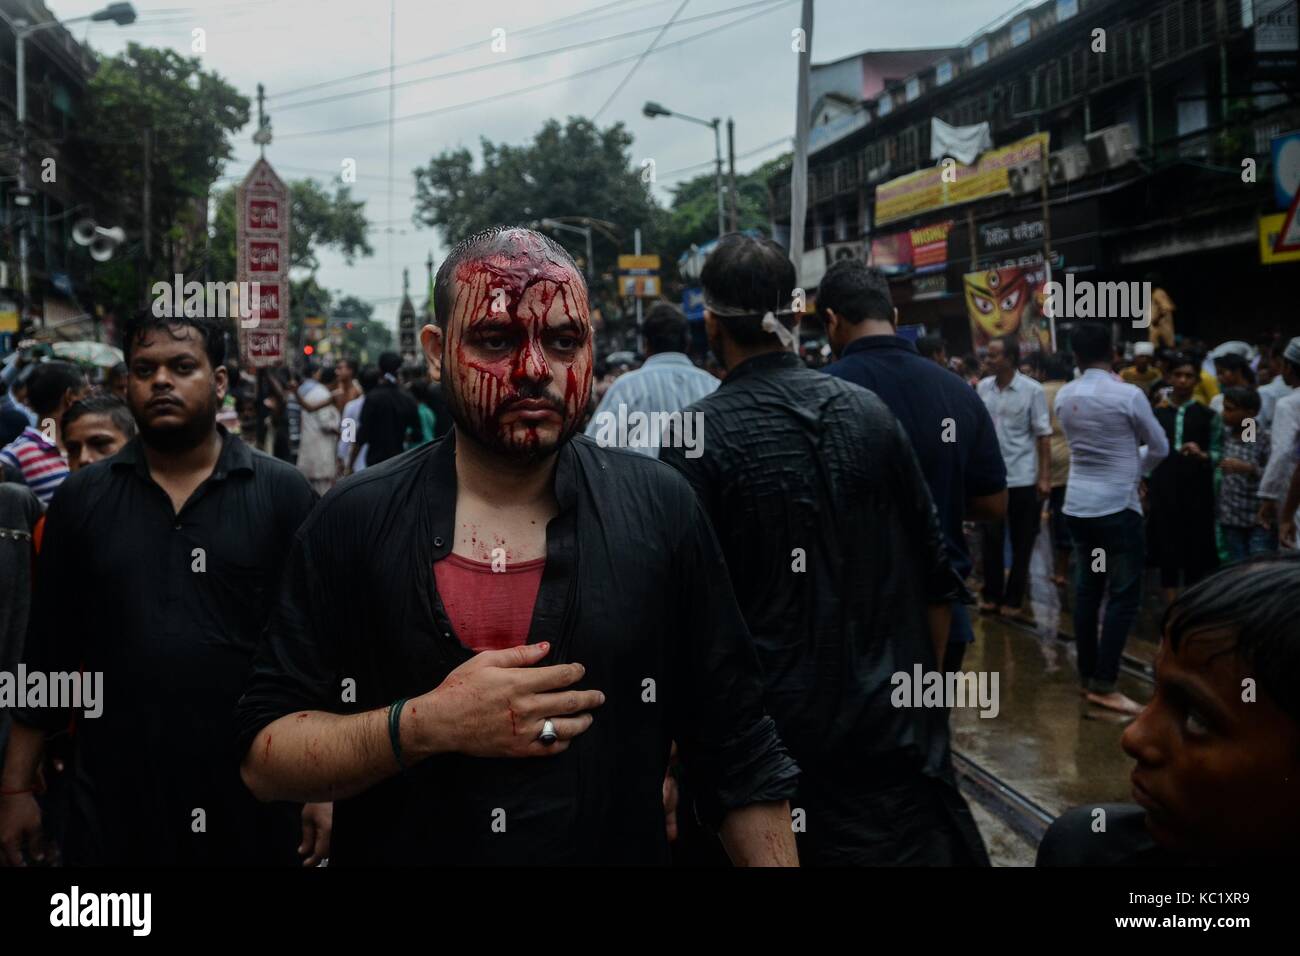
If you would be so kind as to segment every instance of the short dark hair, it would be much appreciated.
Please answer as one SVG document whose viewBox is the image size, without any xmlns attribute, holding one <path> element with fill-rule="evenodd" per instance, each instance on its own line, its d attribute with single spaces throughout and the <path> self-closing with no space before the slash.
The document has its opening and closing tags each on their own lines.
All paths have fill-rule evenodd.
<svg viewBox="0 0 1300 956">
<path fill-rule="evenodd" d="M 107 373 L 105 377 L 105 381 L 110 383 L 116 379 L 124 379 L 128 377 L 129 373 L 128 367 L 125 362 L 119 362 L 112 366 Z"/>
<path fill-rule="evenodd" d="M 1214 359 L 1216 372 L 1225 370 L 1234 372 L 1243 378 L 1248 382 L 1253 383 L 1255 379 L 1253 370 L 1246 358 L 1236 353 L 1227 353 Z"/>
<path fill-rule="evenodd" d="M 1227 388 L 1223 391 L 1224 403 L 1230 403 L 1240 409 L 1252 413 L 1258 413 L 1262 406 L 1262 401 L 1260 395 L 1254 388 L 1246 386 L 1236 386 Z"/>
<path fill-rule="evenodd" d="M 674 352 L 685 352 L 688 342 L 686 317 L 680 310 L 666 302 L 657 302 L 645 317 L 642 327 L 642 333 L 646 340 L 648 350 L 653 353 Z"/>
<path fill-rule="evenodd" d="M 946 353 L 946 343 L 940 335 L 932 334 L 919 337 L 916 343 L 916 347 L 919 354 L 926 358 L 933 358 L 942 353 Z"/>
<path fill-rule="evenodd" d="M 129 440 L 136 435 L 136 425 L 127 403 L 114 393 L 97 390 L 72 404 L 63 415 L 60 428 L 65 432 L 72 423 L 81 417 L 98 414 L 108 416 L 115 428 Z"/>
<path fill-rule="evenodd" d="M 378 364 L 381 375 L 396 375 L 402 365 L 402 358 L 398 353 L 392 352 L 383 352 L 379 357 Z"/>
<path fill-rule="evenodd" d="M 1083 368 L 1104 361 L 1113 361 L 1114 353 L 1111 330 L 1103 324 L 1094 322 L 1086 322 L 1075 327 L 1071 332 L 1070 344 L 1079 366 Z"/>
<path fill-rule="evenodd" d="M 1300 552 L 1290 551 L 1256 556 L 1220 571 L 1185 590 L 1166 610 L 1161 627 L 1176 652 L 1182 642 L 1200 633 L 1219 630 L 1232 633 L 1235 654 L 1249 666 L 1259 685 L 1292 719 L 1300 723 L 1300 615 L 1295 614 L 1295 595 L 1300 592 Z"/>
<path fill-rule="evenodd" d="M 367 365 L 360 369 L 357 375 L 357 379 L 363 391 L 368 392 L 374 389 L 378 384 L 381 377 L 381 373 L 378 367 L 373 365 Z"/>
<path fill-rule="evenodd" d="M 1020 345 L 1018 337 L 1014 335 L 1005 335 L 992 340 L 1002 344 L 1005 355 L 1012 363 L 1018 367 L 1020 360 Z"/>
<path fill-rule="evenodd" d="M 506 249 L 509 235 L 522 232 L 536 239 L 551 253 L 567 266 L 585 283 L 585 279 L 568 251 L 549 236 L 521 226 L 497 225 L 479 232 L 459 242 L 441 263 L 435 277 L 433 297 L 434 319 L 439 328 L 445 329 L 453 307 L 454 299 L 453 282 L 456 269 L 465 260 L 485 257 Z"/>
<path fill-rule="evenodd" d="M 731 233 L 722 237 L 707 259 L 700 275 L 707 301 L 719 306 L 747 310 L 748 314 L 730 316 L 714 315 L 737 344 L 744 346 L 764 345 L 774 340 L 774 335 L 762 329 L 761 322 L 766 313 L 786 311 L 790 307 L 796 280 L 795 269 L 784 249 L 772 240 L 752 237 L 739 233 Z M 793 323 L 788 315 L 777 318 L 788 327 Z"/>
<path fill-rule="evenodd" d="M 1069 353 L 1054 353 L 1045 357 L 1043 361 L 1044 373 L 1048 381 L 1070 381 L 1073 377 L 1073 363 Z"/>
<path fill-rule="evenodd" d="M 27 382 L 27 401 L 33 411 L 43 418 L 55 412 L 65 393 L 70 389 L 76 390 L 84 387 L 86 383 L 84 374 L 78 366 L 71 362 L 56 360 L 38 363 L 32 371 Z"/>
<path fill-rule="evenodd" d="M 1175 352 L 1170 359 L 1170 366 L 1169 370 L 1171 374 L 1176 370 L 1184 366 L 1191 366 L 1199 375 L 1200 367 L 1200 363 L 1194 353 L 1188 352 Z"/>
<path fill-rule="evenodd" d="M 149 307 L 136 311 L 125 320 L 122 336 L 122 344 L 126 360 L 129 364 L 131 354 L 141 337 L 149 331 L 166 330 L 173 335 L 172 330 L 182 327 L 196 329 L 203 341 L 205 351 L 214 372 L 226 362 L 226 334 L 231 325 L 231 320 L 217 317 L 180 315 L 169 317 L 155 316 Z"/>
<path fill-rule="evenodd" d="M 839 260 L 827 270 L 818 286 L 816 302 L 819 313 L 826 309 L 831 309 L 854 326 L 868 318 L 878 321 L 892 322 L 894 311 L 888 280 L 881 272 L 856 259 Z"/>
</svg>

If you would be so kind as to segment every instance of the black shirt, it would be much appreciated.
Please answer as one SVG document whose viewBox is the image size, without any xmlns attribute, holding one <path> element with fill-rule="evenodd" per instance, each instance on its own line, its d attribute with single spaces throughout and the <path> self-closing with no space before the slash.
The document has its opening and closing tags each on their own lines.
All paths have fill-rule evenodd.
<svg viewBox="0 0 1300 956">
<path fill-rule="evenodd" d="M 711 528 L 687 482 L 661 463 L 577 436 L 559 450 L 553 487 L 560 511 L 546 527 L 546 562 L 527 641 L 552 644 L 544 665 L 578 660 L 587 670 L 578 687 L 600 689 L 607 696 L 590 729 L 557 756 L 534 759 L 482 759 L 453 754 L 436 756 L 335 806 L 331 865 L 375 864 L 665 863 L 668 859 L 660 792 L 672 740 L 699 782 L 704 814 L 715 823 L 727 809 L 790 797 L 797 772 L 762 709 L 757 663 Z M 433 565 L 452 550 L 456 494 L 455 433 L 347 479 L 328 494 L 300 531 L 291 554 L 281 601 L 238 714 L 240 748 L 247 749 L 262 726 L 299 709 L 355 714 L 425 693 L 471 656 L 455 634 L 437 593 Z M 356 703 L 342 701 L 342 681 L 354 680 Z"/>
<path fill-rule="evenodd" d="M 864 389 L 806 367 L 791 353 L 774 351 L 750 359 L 733 368 L 718 390 L 684 410 L 703 415 L 702 455 L 690 459 L 682 446 L 661 449 L 660 459 L 682 471 L 692 482 L 716 529 L 742 611 L 755 641 L 766 684 L 765 702 L 793 756 L 808 774 L 832 775 L 849 783 L 865 781 L 887 763 L 946 777 L 950 771 L 946 709 L 893 707 L 891 675 L 917 666 L 937 671 L 925 604 L 956 600 L 964 590 L 948 562 L 941 527 L 907 435 L 879 398 Z"/>
<path fill-rule="evenodd" d="M 1095 806 L 1080 806 L 1067 811 L 1055 820 L 1048 829 L 1039 846 L 1036 861 L 1038 867 L 1122 866 L 1127 867 L 1162 867 L 1187 865 L 1188 861 L 1179 855 L 1159 847 L 1145 827 L 1145 812 L 1140 806 L 1129 804 L 1100 804 Z M 1104 812 L 1104 828 L 1098 829 L 1102 820 L 1097 811 Z"/>
<path fill-rule="evenodd" d="M 293 864 L 296 858 L 295 808 L 288 804 L 258 804 L 239 779 L 240 753 L 233 748 L 233 712 L 269 614 L 290 540 L 314 503 L 314 494 L 298 470 L 252 449 L 222 429 L 223 447 L 213 472 L 177 514 L 166 492 L 152 480 L 139 436 L 113 457 L 74 472 L 56 491 L 47 513 L 25 657 L 28 670 L 102 672 L 102 715 L 93 719 L 74 711 L 77 752 L 65 859 L 74 864 Z M 18 722 L 52 731 L 68 725 L 69 711 L 41 708 L 14 711 Z M 200 818 L 207 832 L 193 831 Z"/>
<path fill-rule="evenodd" d="M 907 432 L 943 524 L 948 553 L 955 569 L 964 576 L 972 569 L 962 527 L 967 498 L 992 495 L 1006 488 L 1006 471 L 991 416 L 977 392 L 956 375 L 919 354 L 913 344 L 902 337 L 892 335 L 859 337 L 845 348 L 840 360 L 826 367 L 823 371 L 874 391 L 898 419 Z"/>
<path fill-rule="evenodd" d="M 366 466 L 370 467 L 401 454 L 405 448 L 409 432 L 415 436 L 421 435 L 418 407 L 414 399 L 404 389 L 390 382 L 383 382 L 366 394 L 362 407 L 356 443 L 358 447 L 366 447 Z"/>
</svg>

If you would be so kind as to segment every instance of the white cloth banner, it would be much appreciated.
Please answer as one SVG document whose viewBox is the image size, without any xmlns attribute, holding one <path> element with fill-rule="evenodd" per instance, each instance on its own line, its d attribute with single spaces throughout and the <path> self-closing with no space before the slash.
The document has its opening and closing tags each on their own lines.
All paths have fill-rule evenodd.
<svg viewBox="0 0 1300 956">
<path fill-rule="evenodd" d="M 932 117 L 931 142 L 930 159 L 937 161 L 948 155 L 965 165 L 971 165 L 981 153 L 993 147 L 989 122 L 984 122 L 974 125 L 962 127 L 951 126 L 936 117 Z"/>
</svg>

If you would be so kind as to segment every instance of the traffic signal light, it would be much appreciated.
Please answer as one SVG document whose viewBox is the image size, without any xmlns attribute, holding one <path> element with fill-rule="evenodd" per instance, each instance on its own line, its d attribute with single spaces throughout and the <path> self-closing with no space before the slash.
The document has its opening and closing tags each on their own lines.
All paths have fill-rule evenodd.
<svg viewBox="0 0 1300 956">
<path fill-rule="evenodd" d="M 303 354 L 307 356 L 311 356 L 315 350 L 313 345 L 309 344 L 303 346 Z"/>
</svg>

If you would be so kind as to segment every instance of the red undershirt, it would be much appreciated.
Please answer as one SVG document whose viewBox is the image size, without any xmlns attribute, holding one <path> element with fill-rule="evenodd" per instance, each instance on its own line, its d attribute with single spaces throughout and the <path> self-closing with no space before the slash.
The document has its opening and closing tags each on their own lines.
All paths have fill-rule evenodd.
<svg viewBox="0 0 1300 956">
<path fill-rule="evenodd" d="M 508 564 L 503 571 L 493 571 L 491 562 L 479 562 L 451 553 L 434 564 L 435 580 L 440 597 L 457 636 L 463 645 L 475 652 L 513 647 L 527 643 L 532 616 L 544 569 L 545 558 Z"/>
</svg>

